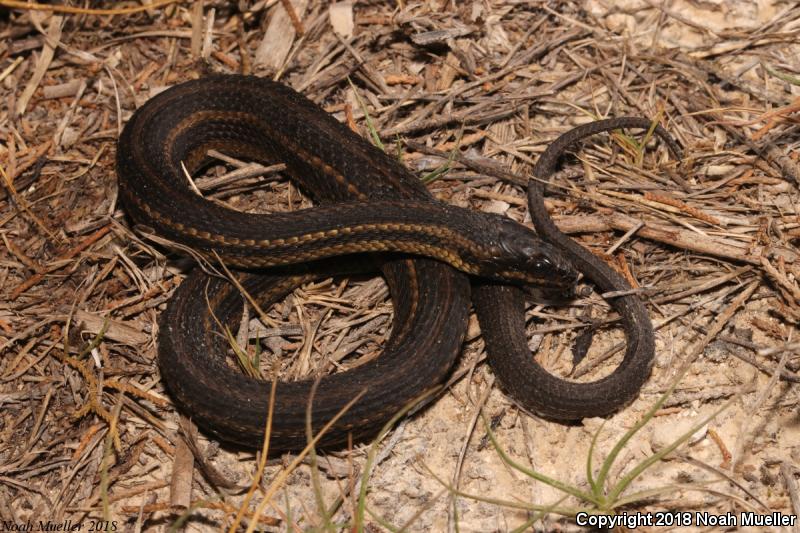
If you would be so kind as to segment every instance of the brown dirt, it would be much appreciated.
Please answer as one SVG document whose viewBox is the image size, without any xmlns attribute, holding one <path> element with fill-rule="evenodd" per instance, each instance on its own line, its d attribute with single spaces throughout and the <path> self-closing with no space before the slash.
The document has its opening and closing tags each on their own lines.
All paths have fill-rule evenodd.
<svg viewBox="0 0 800 533">
<path fill-rule="evenodd" d="M 349 116 L 366 136 L 361 99 L 389 150 L 399 150 L 406 165 L 421 175 L 442 166 L 464 127 L 453 168 L 428 187 L 437 197 L 454 204 L 528 220 L 522 186 L 538 154 L 560 133 L 591 118 L 636 115 L 658 118 L 686 149 L 680 167 L 659 146 L 649 146 L 640 162 L 624 138 L 601 136 L 584 144 L 559 175 L 547 204 L 557 223 L 598 254 L 614 246 L 612 260 L 642 287 L 658 331 L 656 367 L 637 401 L 612 417 L 569 426 L 535 418 L 518 410 L 494 383 L 474 317 L 453 386 L 383 440 L 367 491 L 366 531 L 405 527 L 409 531 L 510 531 L 530 521 L 537 530 L 575 530 L 575 519 L 550 512 L 544 518 L 524 508 L 586 510 L 592 507 L 509 466 L 488 439 L 481 413 L 492 423 L 501 449 L 518 464 L 587 492 L 586 461 L 595 431 L 594 468 L 670 386 L 685 363 L 690 369 L 654 416 L 630 441 L 610 470 L 606 493 L 636 465 L 732 400 L 685 443 L 634 480 L 621 497 L 640 494 L 617 511 L 710 513 L 799 513 L 800 438 L 798 412 L 800 289 L 797 257 L 800 124 L 800 8 L 794 1 L 511 1 L 360 3 L 208 1 L 171 3 L 149 10 L 117 15 L 0 9 L 0 179 L 0 351 L 0 517 L 5 529 L 48 521 L 88 527 L 110 520 L 115 530 L 164 530 L 174 523 L 195 531 L 229 528 L 243 508 L 242 530 L 261 504 L 259 527 L 279 531 L 327 527 L 313 490 L 316 469 L 306 463 L 287 471 L 292 455 L 270 462 L 251 501 L 244 494 L 257 469 L 257 453 L 230 450 L 185 426 L 160 383 L 156 364 L 157 318 L 192 262 L 135 232 L 116 200 L 115 139 L 133 110 L 162 88 L 211 72 L 245 72 L 274 77 L 304 93 L 344 122 Z M 266 343 L 267 352 L 305 355 L 288 373 L 307 374 L 321 358 L 338 358 L 345 368 L 378 353 L 391 325 L 391 303 L 381 280 L 325 281 L 305 287 L 269 312 L 278 324 Z M 606 314 L 598 297 L 532 309 L 529 334 L 546 366 L 569 373 L 575 321 Z M 328 529 L 349 529 L 358 496 L 351 488 L 366 465 L 367 447 L 320 458 L 321 494 L 327 508 L 343 495 Z M 295 189 L 257 173 L 213 192 L 243 209 L 263 209 L 265 200 L 296 209 L 303 201 Z M 613 330 L 599 334 L 586 362 L 591 378 L 608 372 L 615 360 L 596 362 L 621 336 Z M 707 530 L 695 522 L 686 528 L 645 526 L 641 531 Z M 140 4 L 100 2 L 101 9 Z M 280 485 L 275 496 L 263 501 L 272 483 Z M 215 177 L 238 165 L 211 169 Z"/>
</svg>

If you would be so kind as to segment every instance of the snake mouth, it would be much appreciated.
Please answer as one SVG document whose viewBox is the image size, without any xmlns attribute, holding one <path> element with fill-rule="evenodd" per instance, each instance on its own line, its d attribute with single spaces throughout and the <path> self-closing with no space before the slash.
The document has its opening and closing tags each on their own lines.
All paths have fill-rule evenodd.
<svg viewBox="0 0 800 533">
<path fill-rule="evenodd" d="M 558 305 L 563 305 L 573 301 L 580 295 L 577 289 L 577 282 L 564 285 L 526 285 L 522 289 L 530 300 L 541 304 Z"/>
</svg>

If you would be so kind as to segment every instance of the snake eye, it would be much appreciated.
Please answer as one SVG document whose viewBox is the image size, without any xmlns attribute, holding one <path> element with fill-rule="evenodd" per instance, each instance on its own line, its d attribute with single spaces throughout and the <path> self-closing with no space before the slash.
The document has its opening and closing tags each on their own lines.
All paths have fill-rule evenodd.
<svg viewBox="0 0 800 533">
<path fill-rule="evenodd" d="M 498 231 L 492 252 L 495 263 L 499 266 L 498 270 L 510 269 L 530 273 L 534 279 L 547 280 L 547 284 L 566 286 L 572 285 L 577 277 L 577 272 L 565 256 L 559 249 L 548 243 L 543 241 L 531 230 L 504 217 L 498 217 L 496 226 Z"/>
<path fill-rule="evenodd" d="M 553 269 L 554 267 L 553 263 L 546 257 L 541 257 L 535 261 L 534 266 L 536 269 L 541 270 Z"/>
</svg>

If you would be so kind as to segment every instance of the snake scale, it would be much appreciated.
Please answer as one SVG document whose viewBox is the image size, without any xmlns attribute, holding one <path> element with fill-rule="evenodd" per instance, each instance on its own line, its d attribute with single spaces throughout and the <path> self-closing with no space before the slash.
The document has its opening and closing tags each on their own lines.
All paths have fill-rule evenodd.
<svg viewBox="0 0 800 533">
<path fill-rule="evenodd" d="M 132 220 L 215 261 L 243 269 L 238 275 L 242 287 L 265 307 L 307 281 L 333 275 L 379 270 L 386 280 L 394 306 L 394 321 L 382 355 L 349 371 L 277 385 L 270 444 L 270 450 L 297 450 L 306 444 L 306 413 L 311 395 L 311 423 L 316 432 L 358 394 L 359 398 L 320 439 L 319 446 L 333 447 L 374 434 L 396 411 L 448 377 L 462 346 L 471 300 L 475 306 L 493 370 L 504 388 L 524 408 L 550 418 L 566 420 L 609 414 L 634 398 L 649 374 L 653 358 L 653 329 L 641 300 L 631 294 L 610 300 L 620 315 L 628 346 L 622 363 L 611 375 L 593 383 L 573 383 L 547 373 L 532 358 L 525 339 L 524 300 L 526 287 L 541 286 L 569 292 L 580 272 L 604 291 L 629 291 L 629 283 L 557 229 L 544 208 L 541 186 L 532 180 L 528 197 L 536 232 L 505 217 L 468 210 L 437 201 L 407 169 L 348 129 L 300 94 L 279 83 L 251 76 L 215 75 L 177 85 L 153 97 L 134 113 L 118 140 L 117 165 L 120 197 Z M 243 297 L 233 284 L 195 268 L 177 289 L 159 321 L 159 371 L 178 406 L 200 426 L 224 441 L 256 447 L 263 439 L 271 383 L 246 376 L 226 364 L 224 326 L 234 330 L 242 314 Z M 264 163 L 284 162 L 287 175 L 313 199 L 316 207 L 286 213 L 246 214 L 203 198 L 190 188 L 184 170 L 192 175 L 209 163 L 209 149 Z M 595 122 L 569 131 L 549 146 L 533 172 L 542 180 L 551 175 L 563 151 L 584 137 L 610 129 L 651 127 L 647 119 L 627 117 Z M 655 131 L 677 155 L 677 146 L 660 126 Z"/>
</svg>

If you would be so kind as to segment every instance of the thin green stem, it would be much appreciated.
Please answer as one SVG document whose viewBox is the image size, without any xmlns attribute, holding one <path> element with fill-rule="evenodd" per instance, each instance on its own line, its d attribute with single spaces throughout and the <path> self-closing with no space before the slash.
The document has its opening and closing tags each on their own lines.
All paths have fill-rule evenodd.
<svg viewBox="0 0 800 533">
<path fill-rule="evenodd" d="M 404 416 L 416 406 L 441 390 L 442 386 L 437 386 L 427 391 L 407 404 L 390 419 L 382 428 L 378 435 L 371 444 L 369 450 L 361 480 L 361 485 L 359 491 L 358 502 L 353 530 L 358 533 L 363 533 L 364 527 L 364 516 L 366 505 L 366 498 L 368 483 L 377 454 L 378 446 L 395 424 Z"/>
<path fill-rule="evenodd" d="M 542 482 L 565 493 L 569 494 L 584 501 L 598 505 L 602 502 L 596 498 L 594 494 L 588 493 L 570 485 L 551 478 L 521 465 L 510 458 L 498 443 L 495 436 L 492 431 L 488 422 L 483 414 L 481 414 L 487 433 L 495 449 L 505 463 L 511 467 L 527 476 Z"/>
<path fill-rule="evenodd" d="M 362 99 L 356 87 L 348 76 L 348 82 L 354 93 L 360 108 L 364 114 L 367 127 L 369 134 L 372 139 L 374 145 L 382 151 L 385 152 L 385 148 L 375 127 L 370 116 L 365 103 Z"/>
<path fill-rule="evenodd" d="M 627 474 L 616 484 L 607 497 L 607 501 L 615 503 L 621 493 L 627 488 L 629 484 L 654 463 L 660 460 L 666 456 L 687 440 L 701 428 L 717 416 L 723 411 L 732 405 L 733 402 L 740 397 L 736 395 L 721 406 L 709 415 L 703 418 L 696 424 L 669 445 L 663 448 L 640 463 Z"/>
<path fill-rule="evenodd" d="M 587 480 L 589 483 L 593 494 L 598 498 L 601 496 L 600 492 L 602 487 L 596 483 L 593 474 L 593 457 L 595 448 L 600 434 L 605 425 L 607 420 L 603 420 L 601 425 L 593 436 L 588 453 L 587 460 Z"/>
<path fill-rule="evenodd" d="M 680 381 L 688 371 L 691 366 L 686 363 L 683 368 L 670 385 L 667 391 L 665 391 L 653 405 L 640 419 L 637 423 L 624 434 L 622 438 L 618 441 L 604 461 L 598 474 L 597 479 L 597 485 L 601 487 L 605 486 L 606 479 L 612 466 L 623 449 L 636 433 L 649 422 L 675 389 Z M 609 501 L 606 497 L 603 503 Z"/>
</svg>

